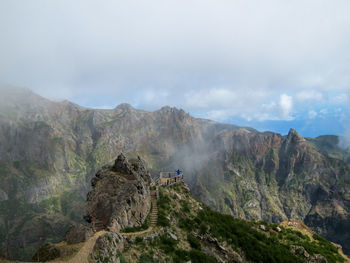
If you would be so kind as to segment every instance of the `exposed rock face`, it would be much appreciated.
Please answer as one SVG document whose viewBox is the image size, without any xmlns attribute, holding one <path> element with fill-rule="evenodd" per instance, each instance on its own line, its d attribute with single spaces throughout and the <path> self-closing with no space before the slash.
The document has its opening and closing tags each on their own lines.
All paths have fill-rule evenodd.
<svg viewBox="0 0 350 263">
<path fill-rule="evenodd" d="M 122 252 L 124 248 L 124 244 L 125 240 L 124 239 L 120 234 L 116 233 L 110 232 L 98 238 L 95 245 L 93 249 L 92 257 L 97 263 L 101 263 L 106 262 L 106 259 L 108 259 L 108 262 L 120 262 L 118 257 L 121 252 Z"/>
<path fill-rule="evenodd" d="M 75 225 L 69 228 L 65 236 L 65 241 L 69 244 L 74 244 L 82 242 L 85 242 L 90 237 L 94 234 L 93 233 L 92 229 L 80 224 L 76 225 Z"/>
<path fill-rule="evenodd" d="M 337 136 L 323 136 L 316 138 L 303 138 L 294 129 L 286 136 L 268 132 L 262 133 L 250 128 L 245 128 L 194 118 L 182 110 L 168 107 L 152 112 L 137 110 L 126 104 L 121 105 L 111 110 L 100 110 L 84 108 L 69 102 L 52 102 L 26 90 L 16 89 L 0 97 L 0 215 L 0 251 L 12 258 L 25 260 L 30 259 L 35 251 L 49 240 L 58 240 L 62 238 L 67 227 L 73 223 L 81 223 L 84 212 L 86 194 L 91 189 L 90 180 L 102 165 L 111 162 L 122 151 L 128 156 L 141 155 L 146 160 L 153 176 L 162 170 L 180 169 L 185 171 L 185 179 L 196 197 L 218 210 L 238 217 L 278 222 L 293 217 L 304 221 L 314 230 L 335 242 L 342 244 L 346 252 L 350 253 L 350 231 L 342 231 L 350 228 L 350 179 L 349 152 L 339 149 Z M 133 177 L 126 171 L 125 177 Z"/>
<path fill-rule="evenodd" d="M 141 226 L 147 216 L 151 206 L 150 192 L 151 176 L 147 170 L 143 161 L 139 158 L 128 161 L 124 155 L 120 153 L 113 166 L 107 166 L 97 172 L 96 176 L 91 181 L 93 189 L 88 193 L 87 202 L 87 215 L 97 218 L 97 221 L 102 223 L 104 227 L 113 232 L 117 232 L 126 227 L 130 227 Z"/>
<path fill-rule="evenodd" d="M 350 234 L 343 229 L 349 229 L 350 201 L 350 166 L 342 160 L 331 158 L 319 152 L 314 145 L 314 139 L 304 138 L 292 129 L 286 137 L 272 133 L 257 133 L 240 130 L 224 130 L 209 142 L 208 149 L 218 149 L 208 157 L 204 165 L 194 173 L 194 178 L 190 185 L 195 194 L 199 199 L 220 211 L 232 214 L 237 217 L 252 219 L 260 218 L 270 222 L 280 222 L 290 218 L 295 218 L 305 222 L 311 229 L 333 241 L 342 244 L 346 253 L 350 248 Z M 190 170 L 184 167 L 185 172 Z"/>
<path fill-rule="evenodd" d="M 310 254 L 306 251 L 304 247 L 300 246 L 292 245 L 291 248 L 291 252 L 296 255 L 302 258 L 307 262 L 310 263 L 326 263 L 328 262 L 326 258 L 319 254 L 313 255 L 315 256 L 310 256 Z"/>
<path fill-rule="evenodd" d="M 8 196 L 5 191 L 4 192 L 1 188 L 0 191 L 0 202 L 8 200 Z"/>
</svg>

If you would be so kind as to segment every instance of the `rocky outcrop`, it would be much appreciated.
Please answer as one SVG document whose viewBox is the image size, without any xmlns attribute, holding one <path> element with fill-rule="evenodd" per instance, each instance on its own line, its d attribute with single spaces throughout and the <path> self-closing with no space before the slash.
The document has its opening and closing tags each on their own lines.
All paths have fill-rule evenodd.
<svg viewBox="0 0 350 263">
<path fill-rule="evenodd" d="M 0 190 L 0 202 L 8 200 L 8 196 L 6 192 L 1 189 Z"/>
<path fill-rule="evenodd" d="M 96 173 L 96 176 L 91 180 L 92 190 L 88 193 L 86 210 L 87 216 L 95 217 L 102 227 L 114 232 L 118 232 L 125 227 L 130 227 L 141 226 L 149 213 L 151 205 L 150 192 L 151 176 L 146 167 L 145 163 L 140 158 L 129 160 L 121 153 L 116 160 L 113 166 L 106 166 Z"/>
<path fill-rule="evenodd" d="M 119 257 L 124 248 L 124 243 L 125 241 L 123 237 L 118 233 L 116 233 L 110 232 L 98 238 L 91 254 L 91 256 L 95 261 L 96 263 L 113 262 L 119 262 Z"/>
<path fill-rule="evenodd" d="M 328 262 L 326 258 L 323 256 L 319 254 L 312 256 L 306 251 L 304 247 L 300 246 L 292 245 L 290 249 L 293 254 L 304 259 L 306 262 L 311 263 L 326 263 Z"/>
<path fill-rule="evenodd" d="M 199 199 L 222 212 L 229 213 L 237 217 L 251 219 L 259 218 L 269 222 L 279 222 L 292 218 L 303 221 L 314 231 L 335 242 L 342 244 L 345 252 L 350 251 L 350 235 L 343 229 L 348 229 L 349 225 L 350 203 L 350 183 L 348 175 L 350 174 L 350 166 L 342 160 L 331 158 L 319 152 L 310 140 L 305 139 L 292 128 L 287 136 L 281 136 L 271 133 L 256 133 L 239 130 L 227 130 L 223 131 L 213 139 L 207 149 L 219 149 L 214 153 L 208 156 L 207 160 L 199 169 L 194 169 L 194 178 L 190 182 L 190 186 Z M 183 168 L 187 172 L 191 169 L 189 165 L 189 169 Z M 191 154 L 197 157 L 197 152 Z"/>
<path fill-rule="evenodd" d="M 122 151 L 128 156 L 142 155 L 154 176 L 161 170 L 181 169 L 185 171 L 185 179 L 197 198 L 219 211 L 231 214 L 239 218 L 260 219 L 272 222 L 279 222 L 293 217 L 304 221 L 314 230 L 335 242 L 342 244 L 346 252 L 350 253 L 350 234 L 342 229 L 349 229 L 350 201 L 350 165 L 344 161 L 349 159 L 349 152 L 339 149 L 337 137 L 304 138 L 292 129 L 287 136 L 269 132 L 262 133 L 250 128 L 245 128 L 192 117 L 182 110 L 168 107 L 152 112 L 137 110 L 125 104 L 110 110 L 89 109 L 67 102 L 51 102 L 27 90 L 14 89 L 8 94 L 1 94 L 0 99 L 0 197 L 0 253 L 7 253 L 9 257 L 23 260 L 30 259 L 35 251 L 46 242 L 62 238 L 62 223 L 66 226 L 82 222 L 86 195 L 91 189 L 90 181 L 103 164 L 109 163 Z M 133 175 L 127 170 L 123 178 L 131 181 Z M 96 177 L 95 182 L 106 180 Z"/>
<path fill-rule="evenodd" d="M 83 225 L 79 224 L 77 225 L 75 225 L 69 228 L 65 236 L 65 240 L 67 243 L 68 244 L 74 244 L 82 242 L 84 242 L 90 238 L 93 234 L 93 233 L 92 229 Z"/>
</svg>

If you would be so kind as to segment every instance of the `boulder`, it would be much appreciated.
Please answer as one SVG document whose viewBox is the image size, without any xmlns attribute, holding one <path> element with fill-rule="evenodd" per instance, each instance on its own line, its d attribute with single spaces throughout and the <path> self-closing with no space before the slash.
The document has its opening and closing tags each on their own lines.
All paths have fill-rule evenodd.
<svg viewBox="0 0 350 263">
<path fill-rule="evenodd" d="M 169 235 L 173 240 L 177 241 L 178 239 L 176 235 L 170 232 L 168 232 Z"/>
<path fill-rule="evenodd" d="M 292 245 L 290 249 L 291 249 L 291 251 L 294 255 L 304 257 L 305 259 L 309 259 L 310 257 L 309 253 L 306 251 L 304 247 L 300 246 Z"/>
</svg>

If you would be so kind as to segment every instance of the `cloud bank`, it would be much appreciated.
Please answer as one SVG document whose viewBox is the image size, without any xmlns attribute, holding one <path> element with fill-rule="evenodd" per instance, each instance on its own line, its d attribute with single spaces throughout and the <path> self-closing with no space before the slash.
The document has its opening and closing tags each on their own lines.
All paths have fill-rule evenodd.
<svg viewBox="0 0 350 263">
<path fill-rule="evenodd" d="M 313 119 L 321 116 L 322 107 L 330 112 L 337 107 L 344 108 L 350 85 L 350 3 L 346 0 L 327 1 L 323 0 L 297 1 L 288 2 L 275 0 L 262 1 L 222 0 L 132 1 L 55 0 L 51 1 L 39 0 L 26 1 L 14 0 L 3 0 L 0 4 L 0 32 L 2 32 L 0 44 L 0 82 L 29 88 L 45 96 L 56 99 L 68 98 L 80 104 L 96 107 L 112 107 L 122 102 L 128 102 L 137 107 L 152 110 L 164 105 L 181 107 L 195 115 L 223 120 L 235 117 L 256 121 L 275 120 L 291 121 L 302 116 Z"/>
</svg>

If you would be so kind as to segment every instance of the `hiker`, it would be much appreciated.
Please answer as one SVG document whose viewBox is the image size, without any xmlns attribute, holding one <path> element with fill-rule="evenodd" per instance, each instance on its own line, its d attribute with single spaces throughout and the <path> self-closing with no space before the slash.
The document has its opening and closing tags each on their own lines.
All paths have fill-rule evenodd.
<svg viewBox="0 0 350 263">
<path fill-rule="evenodd" d="M 178 176 L 179 175 L 183 172 L 182 171 L 178 169 L 176 172 Z"/>
</svg>

